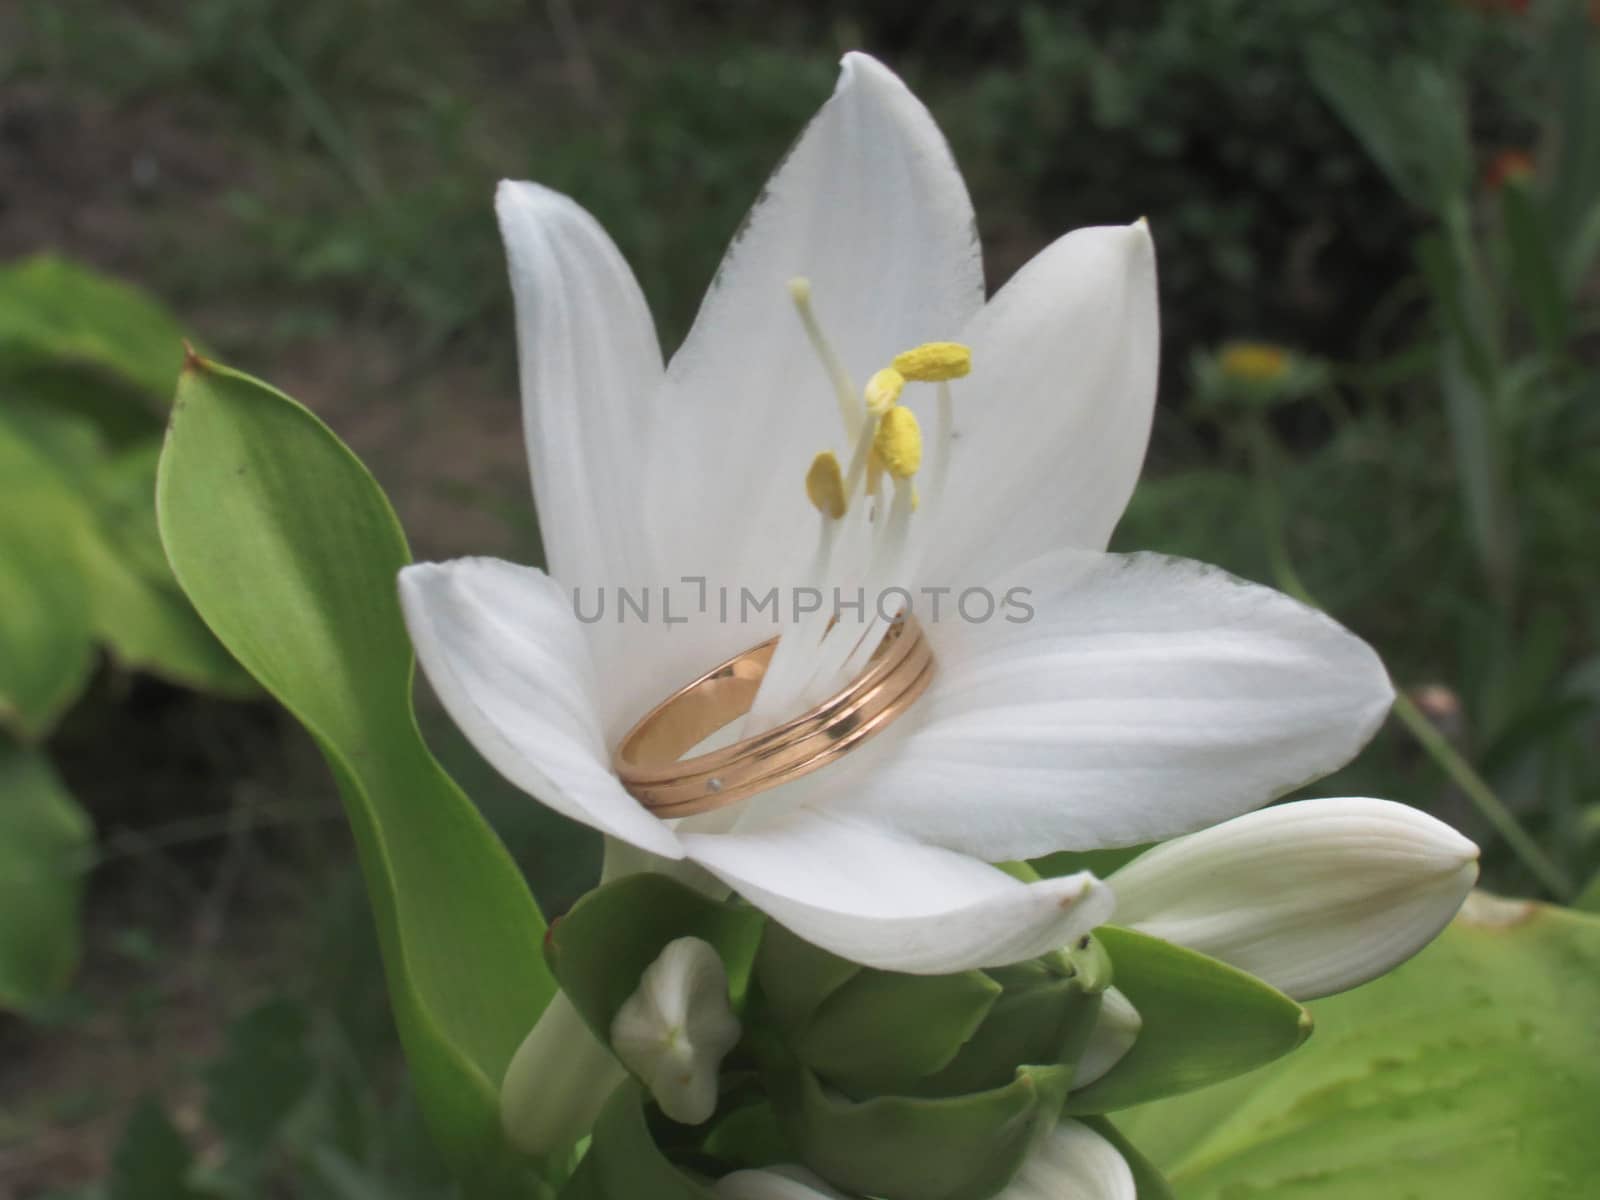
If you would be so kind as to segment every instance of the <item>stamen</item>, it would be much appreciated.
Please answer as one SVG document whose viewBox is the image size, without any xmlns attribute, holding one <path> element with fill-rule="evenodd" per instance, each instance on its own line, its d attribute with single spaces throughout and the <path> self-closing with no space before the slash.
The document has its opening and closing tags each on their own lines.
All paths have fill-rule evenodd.
<svg viewBox="0 0 1600 1200">
<path fill-rule="evenodd" d="M 882 477 L 885 469 L 883 461 L 875 446 L 868 452 L 865 494 L 870 497 L 876 497 L 880 493 Z"/>
<path fill-rule="evenodd" d="M 814 351 L 822 363 L 834 387 L 841 417 L 848 438 L 854 439 L 859 433 L 862 416 L 856 398 L 856 391 L 845 368 L 822 332 L 811 304 L 811 283 L 804 276 L 791 279 L 788 284 L 789 293 Z"/>
<path fill-rule="evenodd" d="M 847 495 L 842 471 L 835 455 L 830 451 L 824 451 L 816 455 L 807 473 L 805 483 L 807 495 L 814 507 L 826 517 L 836 520 L 842 518 L 847 510 Z"/>
<path fill-rule="evenodd" d="M 868 412 L 873 416 L 880 416 L 891 408 L 898 401 L 906 383 L 905 377 L 891 366 L 877 371 L 869 380 L 865 390 L 864 398 Z"/>
<path fill-rule="evenodd" d="M 920 428 L 913 412 L 904 406 L 894 406 L 879 419 L 873 447 L 889 474 L 897 480 L 909 479 L 920 468 L 922 456 L 922 442 Z"/>
<path fill-rule="evenodd" d="M 968 346 L 951 342 L 930 342 L 900 353 L 892 361 L 892 367 L 908 381 L 927 382 L 941 382 L 964 377 L 971 371 L 971 352 Z"/>
</svg>

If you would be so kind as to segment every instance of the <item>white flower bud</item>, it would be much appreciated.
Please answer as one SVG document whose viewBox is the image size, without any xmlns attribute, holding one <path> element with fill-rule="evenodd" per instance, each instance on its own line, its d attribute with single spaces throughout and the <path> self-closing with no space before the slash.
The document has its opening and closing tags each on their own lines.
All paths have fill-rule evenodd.
<svg viewBox="0 0 1600 1200">
<path fill-rule="evenodd" d="M 1476 880 L 1478 849 L 1473 843 L 1433 817 L 1402 804 L 1372 799 L 1343 798 L 1302 801 L 1264 809 L 1154 848 L 1113 874 L 1107 881 L 1116 895 L 1118 923 L 1218 958 L 1255 975 L 1301 1001 L 1355 987 L 1387 971 L 1425 946 L 1455 915 Z"/>
<path fill-rule="evenodd" d="M 767 1169 L 738 1171 L 724 1177 L 715 1184 L 714 1191 L 723 1200 L 848 1200 L 845 1196 L 802 1168 L 791 1166 L 780 1166 Z"/>
<path fill-rule="evenodd" d="M 1074 1088 L 1082 1088 L 1104 1076 L 1132 1047 L 1142 1027 L 1142 1019 L 1132 1003 L 1120 990 L 1112 987 L 1103 992 L 1101 1008 L 1088 1042 L 1079 1060 L 1072 1082 Z"/>
<path fill-rule="evenodd" d="M 611 1028 L 611 1046 L 620 1061 L 648 1086 L 664 1114 L 683 1124 L 701 1124 L 713 1114 L 717 1098 L 717 1077 L 722 1059 L 739 1040 L 741 1028 L 730 1007 L 726 972 L 716 949 L 701 939 L 686 936 L 669 943 L 642 976 L 639 987 L 618 1010 Z"/>
<path fill-rule="evenodd" d="M 1012 1181 L 995 1200 L 1137 1200 L 1137 1190 L 1131 1169 L 1115 1146 L 1087 1125 L 1064 1118 L 1051 1133 L 1039 1139 Z"/>
<path fill-rule="evenodd" d="M 502 1126 L 510 1143 L 529 1155 L 545 1155 L 570 1148 L 574 1142 L 588 1134 L 612 1090 L 627 1077 L 612 1053 L 596 1038 L 564 992 L 558 991 L 513 1057 L 504 1077 L 500 1093 Z"/>
</svg>

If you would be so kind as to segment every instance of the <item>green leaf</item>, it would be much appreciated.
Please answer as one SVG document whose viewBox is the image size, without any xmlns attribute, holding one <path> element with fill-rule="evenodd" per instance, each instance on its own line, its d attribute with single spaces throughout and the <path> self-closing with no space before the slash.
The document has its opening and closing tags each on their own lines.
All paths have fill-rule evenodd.
<svg viewBox="0 0 1600 1200">
<path fill-rule="evenodd" d="M 125 668 L 147 672 L 184 686 L 228 697 L 251 697 L 260 693 L 252 678 L 204 625 L 174 579 L 161 546 L 153 504 L 160 444 L 134 446 L 99 465 L 93 480 L 95 516 L 90 536 L 85 539 L 81 563 L 89 590 L 91 625 L 114 659 Z"/>
<path fill-rule="evenodd" d="M 799 1149 L 802 1161 L 826 1179 L 851 1192 L 894 1200 L 988 1200 L 1013 1177 L 1037 1134 L 1055 1120 L 1071 1077 L 1070 1067 L 1022 1067 L 1008 1086 L 963 1097 L 931 1099 L 878 1097 L 857 1103 L 824 1088 L 812 1073 L 800 1068 L 779 1077 L 778 1112 L 789 1140 Z"/>
<path fill-rule="evenodd" d="M 0 269 L 0 354 L 9 368 L 35 363 L 82 367 L 143 393 L 149 401 L 164 403 L 171 393 L 183 362 L 183 331 L 169 313 L 139 290 L 50 254 L 41 254 Z"/>
<path fill-rule="evenodd" d="M 639 988 L 640 978 L 669 942 L 684 936 L 700 937 L 718 949 L 729 972 L 730 989 L 736 1001 L 743 993 L 765 921 L 756 910 L 731 902 L 718 902 L 662 874 L 641 873 L 626 876 L 588 894 L 552 927 L 546 946 L 549 962 L 560 985 L 601 1043 L 609 1044 L 611 1025 L 620 1006 Z"/>
<path fill-rule="evenodd" d="M 1590 1194 L 1600 1171 L 1600 1141 L 1594 1137 L 1595 1098 L 1600 1090 L 1600 918 L 1527 902 L 1503 901 L 1477 893 L 1455 923 L 1431 947 L 1381 980 L 1315 1004 L 1318 1037 L 1288 1061 L 1223 1085 L 1119 1115 L 1117 1124 L 1163 1168 L 1183 1200 L 1218 1200 L 1270 1196 L 1275 1200 L 1363 1200 L 1375 1196 L 1448 1196 L 1456 1200 L 1557 1200 Z"/>
<path fill-rule="evenodd" d="M 1521 178 L 1511 178 L 1502 189 L 1501 197 L 1512 275 L 1525 310 L 1544 351 L 1551 356 L 1559 355 L 1565 346 L 1572 314 L 1568 304 L 1555 254 L 1548 218 L 1528 183 Z"/>
<path fill-rule="evenodd" d="M 784 1137 L 775 1109 L 767 1100 L 761 1100 L 735 1109 L 717 1122 L 706 1136 L 703 1147 L 706 1153 L 737 1168 L 759 1168 L 793 1162 L 795 1155 Z"/>
<path fill-rule="evenodd" d="M 93 656 L 90 604 L 80 565 L 89 519 L 83 503 L 71 492 L 53 466 L 8 422 L 0 419 L 0 724 L 27 741 L 45 735 L 86 684 Z"/>
<path fill-rule="evenodd" d="M 267 1149 L 293 1110 L 308 1093 L 315 1078 L 315 1065 L 307 1045 L 309 1030 L 304 1010 L 288 1000 L 269 1001 L 237 1020 L 228 1028 L 224 1052 L 207 1068 L 207 1117 L 224 1139 L 231 1156 L 255 1157 Z"/>
<path fill-rule="evenodd" d="M 63 989 L 80 954 L 79 912 L 84 875 L 92 840 L 92 824 L 40 754 L 0 741 L 0 1007 L 23 1010 Z"/>
<path fill-rule="evenodd" d="M 757 979 L 761 983 L 765 1010 L 790 1040 L 800 1037 L 826 999 L 864 968 L 834 955 L 800 938 L 773 921 L 766 926 L 756 962 Z"/>
<path fill-rule="evenodd" d="M 1109 1072 L 1068 1099 L 1066 1113 L 1104 1113 L 1206 1086 L 1260 1067 L 1298 1047 L 1311 1032 L 1311 1017 L 1301 1006 L 1255 977 L 1206 956 L 1162 940 L 1120 928 L 1103 927 L 1095 932 L 1114 963 L 1116 985 L 1138 1010 L 1143 1024 L 1132 1048 Z"/>
<path fill-rule="evenodd" d="M 1576 910 L 1589 913 L 1600 914 L 1600 871 L 1597 871 L 1582 890 L 1574 901 L 1573 906 Z"/>
<path fill-rule="evenodd" d="M 801 1061 L 833 1085 L 854 1096 L 910 1091 L 918 1082 L 950 1065 L 1001 998 L 1002 988 L 978 970 L 943 976 L 915 976 L 865 968 L 827 998 L 793 1046 Z M 1025 1059 L 1010 1058 L 1006 1073 L 1012 1068 Z"/>
<path fill-rule="evenodd" d="M 197 1200 L 202 1194 L 190 1185 L 189 1177 L 193 1164 L 193 1153 L 156 1101 L 145 1099 L 138 1105 L 124 1130 L 114 1153 L 106 1193 L 108 1200 Z"/>
<path fill-rule="evenodd" d="M 1096 938 L 1086 937 L 1071 950 L 983 972 L 1005 990 L 979 1028 L 943 1070 L 909 1090 L 921 1095 L 955 1095 L 985 1090 L 1008 1083 L 1017 1064 L 1075 1067 L 1095 1027 L 1104 991 L 1112 982 L 1111 961 Z"/>
<path fill-rule="evenodd" d="M 675 1167 L 660 1150 L 645 1119 L 643 1088 L 630 1078 L 616 1087 L 596 1123 L 590 1148 L 580 1168 L 560 1194 L 564 1200 L 712 1200 L 713 1192 Z"/>
<path fill-rule="evenodd" d="M 497 1090 L 507 1062 L 555 989 L 541 954 L 542 918 L 517 868 L 477 811 L 432 758 L 419 736 L 411 703 L 413 661 L 397 598 L 396 575 L 410 557 L 391 507 L 365 467 L 311 413 L 284 395 L 246 376 L 196 359 L 180 383 L 158 479 L 157 508 L 162 538 L 177 577 L 201 617 L 253 676 L 306 726 L 331 766 L 351 822 L 379 932 L 390 995 L 422 1107 L 456 1171 L 486 1187 L 509 1166 L 498 1120 Z"/>
<path fill-rule="evenodd" d="M 78 534 L 52 541 L 60 572 L 75 574 L 87 598 L 90 633 L 105 642 L 113 658 L 126 668 L 149 672 L 185 686 L 236 698 L 255 695 L 260 690 L 199 619 L 173 577 L 159 539 L 153 505 L 160 440 L 145 438 L 110 454 L 92 426 L 80 417 L 24 408 L 5 410 L 0 437 L 12 439 L 10 451 L 0 446 L 0 457 L 29 456 L 25 478 L 34 501 L 28 510 L 46 521 L 51 510 L 71 509 Z"/>
</svg>

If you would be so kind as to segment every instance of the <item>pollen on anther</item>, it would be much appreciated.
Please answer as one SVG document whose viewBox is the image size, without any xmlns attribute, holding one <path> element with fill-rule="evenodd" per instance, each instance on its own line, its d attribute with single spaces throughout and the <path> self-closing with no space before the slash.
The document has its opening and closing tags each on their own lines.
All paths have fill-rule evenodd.
<svg viewBox="0 0 1600 1200">
<path fill-rule="evenodd" d="M 922 446 L 920 427 L 913 412 L 904 406 L 895 406 L 880 417 L 873 445 L 887 472 L 897 480 L 910 479 L 921 466 Z"/>
<path fill-rule="evenodd" d="M 864 396 L 866 407 L 871 415 L 878 416 L 889 410 L 899 399 L 903 391 L 906 381 L 905 377 L 893 367 L 887 367 L 876 372 L 867 383 Z"/>
<path fill-rule="evenodd" d="M 807 473 L 805 483 L 807 495 L 814 507 L 825 516 L 838 520 L 846 514 L 847 502 L 843 475 L 836 456 L 830 451 L 823 451 L 816 456 Z"/>
<path fill-rule="evenodd" d="M 895 355 L 891 366 L 908 381 L 925 382 L 942 382 L 964 377 L 971 372 L 972 357 L 970 347 L 955 342 L 929 342 Z"/>
</svg>

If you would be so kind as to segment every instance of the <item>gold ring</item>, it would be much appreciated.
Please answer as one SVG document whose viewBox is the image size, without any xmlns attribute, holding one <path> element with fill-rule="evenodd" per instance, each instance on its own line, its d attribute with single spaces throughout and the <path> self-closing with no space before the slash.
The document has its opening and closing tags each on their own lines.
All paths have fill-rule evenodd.
<svg viewBox="0 0 1600 1200">
<path fill-rule="evenodd" d="M 919 623 L 908 613 L 892 625 L 861 674 L 835 695 L 791 720 L 724 748 L 685 759 L 687 751 L 750 710 L 777 643 L 776 637 L 734 656 L 671 695 L 639 720 L 620 742 L 612 763 L 626 790 L 659 817 L 683 817 L 722 808 L 822 768 L 870 738 L 901 716 L 929 685 L 934 667 L 933 655 Z"/>
</svg>

